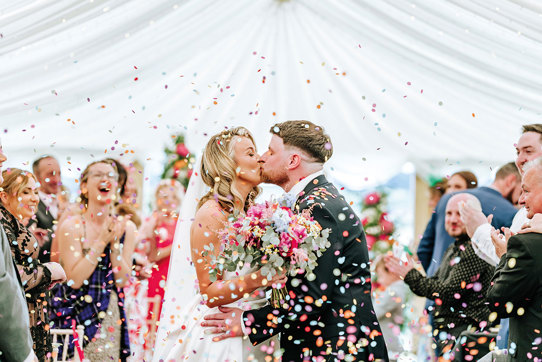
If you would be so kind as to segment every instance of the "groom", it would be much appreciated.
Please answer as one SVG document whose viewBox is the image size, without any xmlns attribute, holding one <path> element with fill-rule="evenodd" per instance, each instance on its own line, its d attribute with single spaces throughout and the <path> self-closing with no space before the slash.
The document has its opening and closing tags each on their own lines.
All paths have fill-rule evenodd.
<svg viewBox="0 0 542 362">
<path fill-rule="evenodd" d="M 274 308 L 270 304 L 260 309 L 245 311 L 235 308 L 220 307 L 221 313 L 206 316 L 203 326 L 212 328 L 211 333 L 222 333 L 215 340 L 247 335 L 254 346 L 281 332 L 280 345 L 284 351 L 282 361 L 323 360 L 345 359 L 359 361 L 388 360 L 386 346 L 372 305 L 369 260 L 365 237 L 360 220 L 332 183 L 327 180 L 323 172 L 323 165 L 333 154 L 331 141 L 322 128 L 307 121 L 288 121 L 274 125 L 271 129 L 272 137 L 268 151 L 260 158 L 262 181 L 279 185 L 291 196 L 296 198 L 294 213 L 311 208 L 313 217 L 324 229 L 329 228 L 331 246 L 318 260 L 318 265 L 314 271 L 315 278 L 307 279 L 304 274 L 289 279 L 287 287 L 289 294 L 287 298 L 288 308 Z"/>
</svg>

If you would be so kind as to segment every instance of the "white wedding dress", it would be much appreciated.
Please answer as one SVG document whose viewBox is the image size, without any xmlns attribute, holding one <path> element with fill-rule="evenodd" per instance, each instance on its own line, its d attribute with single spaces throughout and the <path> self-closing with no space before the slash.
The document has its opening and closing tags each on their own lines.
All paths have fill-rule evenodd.
<svg viewBox="0 0 542 362">
<path fill-rule="evenodd" d="M 153 362 L 186 361 L 225 361 L 230 362 L 253 361 L 264 362 L 266 357 L 279 349 L 278 339 L 274 338 L 255 347 L 250 342 L 248 337 L 238 337 L 230 338 L 217 342 L 211 341 L 216 335 L 207 334 L 209 330 L 201 326 L 204 316 L 219 312 L 218 307 L 210 308 L 203 304 L 203 298 L 199 292 L 195 270 L 191 262 L 190 241 L 190 229 L 197 207 L 198 200 L 205 194 L 207 189 L 198 173 L 195 172 L 190 181 L 189 187 L 183 200 L 172 249 L 171 258 L 163 306 L 158 329 L 153 358 Z M 245 310 L 263 307 L 267 302 L 265 298 L 242 298 L 233 303 L 227 305 Z M 248 268 L 244 268 L 236 273 L 224 273 L 223 279 L 228 280 L 254 272 Z M 200 170 L 199 165 L 194 170 Z M 229 289 L 226 293 L 232 293 Z"/>
<path fill-rule="evenodd" d="M 161 321 L 161 323 L 170 323 L 176 326 L 168 335 L 160 355 L 154 361 L 226 361 L 230 362 L 253 361 L 263 362 L 268 354 L 278 348 L 278 341 L 274 340 L 254 347 L 246 337 L 238 337 L 230 338 L 217 342 L 211 341 L 215 335 L 206 334 L 206 328 L 200 326 L 204 316 L 219 312 L 218 307 L 210 308 L 203 304 L 201 295 L 195 295 L 183 305 L 184 313 L 179 313 L 179 320 Z M 267 302 L 265 298 L 251 299 L 243 298 L 226 306 L 241 308 L 245 310 L 263 307 Z M 233 273 L 225 273 L 224 280 L 228 280 L 238 277 Z M 238 275 L 246 275 L 254 270 L 243 270 Z"/>
</svg>

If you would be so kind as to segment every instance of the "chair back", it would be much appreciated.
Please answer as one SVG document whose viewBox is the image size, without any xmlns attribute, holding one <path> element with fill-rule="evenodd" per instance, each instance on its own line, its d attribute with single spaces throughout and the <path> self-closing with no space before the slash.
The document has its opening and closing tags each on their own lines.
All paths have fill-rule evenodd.
<svg viewBox="0 0 542 362">
<path fill-rule="evenodd" d="M 73 329 L 51 329 L 50 332 L 52 339 L 53 352 L 52 353 L 52 361 L 57 362 L 63 362 L 68 361 L 68 356 L 67 354 L 69 342 L 69 336 L 73 335 Z M 84 328 L 82 325 L 78 325 L 76 328 L 79 340 L 83 342 L 84 336 Z M 73 361 L 80 362 L 79 354 L 75 352 Z M 62 356 L 58 356 L 60 346 L 63 346 L 62 351 L 63 349 Z"/>
</svg>

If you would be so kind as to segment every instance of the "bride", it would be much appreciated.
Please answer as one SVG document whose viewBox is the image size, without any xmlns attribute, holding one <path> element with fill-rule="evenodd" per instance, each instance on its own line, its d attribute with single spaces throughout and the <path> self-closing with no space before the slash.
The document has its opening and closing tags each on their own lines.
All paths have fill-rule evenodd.
<svg viewBox="0 0 542 362">
<path fill-rule="evenodd" d="M 217 232 L 224 228 L 229 216 L 235 212 L 244 212 L 259 193 L 260 173 L 259 159 L 251 133 L 245 127 L 236 127 L 211 137 L 202 155 L 200 172 L 193 175 L 184 201 L 173 246 L 172 259 L 155 348 L 153 361 L 252 361 L 264 361 L 266 356 L 278 350 L 278 341 L 272 339 L 269 343 L 253 347 L 247 338 L 237 337 L 215 342 L 201 325 L 204 315 L 216 313 L 219 306 L 236 307 L 246 310 L 262 307 L 266 303 L 265 286 L 274 283 L 285 284 L 285 276 L 276 276 L 269 282 L 256 270 L 252 270 L 246 266 L 234 273 L 225 272 L 213 283 L 208 276 L 211 263 L 211 254 L 217 255 L 220 250 L 220 240 Z M 204 184 L 211 188 L 207 193 L 202 192 Z"/>
</svg>

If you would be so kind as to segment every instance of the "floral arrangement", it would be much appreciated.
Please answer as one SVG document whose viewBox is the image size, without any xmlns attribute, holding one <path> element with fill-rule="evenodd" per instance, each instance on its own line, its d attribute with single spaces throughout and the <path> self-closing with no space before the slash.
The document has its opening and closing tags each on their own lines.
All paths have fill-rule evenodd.
<svg viewBox="0 0 542 362">
<path fill-rule="evenodd" d="M 290 207 L 286 206 L 287 200 L 276 202 L 268 202 L 251 206 L 244 215 L 240 214 L 233 216 L 224 229 L 219 232 L 222 248 L 218 256 L 214 258 L 209 272 L 211 281 L 216 281 L 218 274 L 225 271 L 234 272 L 249 264 L 251 268 L 261 268 L 261 273 L 269 280 L 279 272 L 291 276 L 307 272 L 308 279 L 317 265 L 317 260 L 330 245 L 328 240 L 329 230 L 321 227 L 310 215 L 310 211 L 306 210 L 299 214 L 294 214 Z M 284 287 L 280 289 L 272 289 L 271 302 L 275 308 L 279 306 L 286 296 L 288 290 Z M 206 247 L 206 251 L 212 251 L 212 247 Z"/>
<path fill-rule="evenodd" d="M 190 157 L 191 155 L 189 150 L 184 143 L 184 137 L 183 133 L 178 135 L 172 135 L 172 139 L 174 139 L 174 143 L 173 148 L 166 147 L 164 150 L 167 156 L 167 162 L 161 177 L 163 179 L 169 178 L 178 180 L 186 189 L 193 171 L 193 165 L 194 159 Z"/>
<path fill-rule="evenodd" d="M 365 231 L 368 249 L 372 252 L 373 255 L 384 254 L 391 250 L 394 244 L 393 235 L 395 228 L 394 224 L 389 218 L 389 214 L 385 211 L 386 199 L 386 195 L 375 191 L 366 195 L 362 202 L 361 220 Z"/>
</svg>

